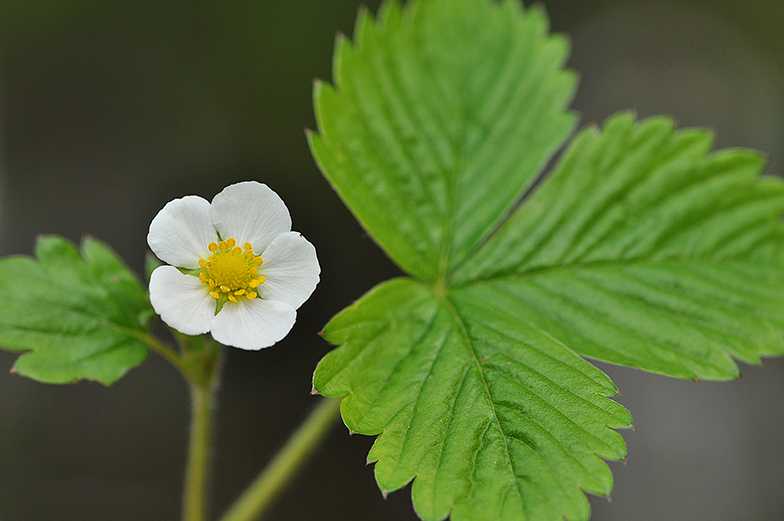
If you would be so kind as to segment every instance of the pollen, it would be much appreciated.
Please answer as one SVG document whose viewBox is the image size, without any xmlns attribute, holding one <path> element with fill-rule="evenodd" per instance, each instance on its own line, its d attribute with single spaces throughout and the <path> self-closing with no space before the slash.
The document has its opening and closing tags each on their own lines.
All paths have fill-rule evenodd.
<svg viewBox="0 0 784 521">
<path fill-rule="evenodd" d="M 241 249 L 233 237 L 218 243 L 212 241 L 208 246 L 208 250 L 212 253 L 207 258 L 199 260 L 200 272 L 198 276 L 201 281 L 207 285 L 211 296 L 219 301 L 219 307 L 226 301 L 237 302 L 237 297 L 242 296 L 248 299 L 255 299 L 258 295 L 256 288 L 265 281 L 265 277 L 258 274 L 258 269 L 263 262 L 260 256 L 254 255 L 251 243 L 247 241 Z"/>
</svg>

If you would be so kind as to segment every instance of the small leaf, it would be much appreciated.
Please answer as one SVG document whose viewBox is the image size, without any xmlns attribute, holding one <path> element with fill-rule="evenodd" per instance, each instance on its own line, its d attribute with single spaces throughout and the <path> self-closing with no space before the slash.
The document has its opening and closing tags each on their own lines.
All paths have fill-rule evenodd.
<svg viewBox="0 0 784 521">
<path fill-rule="evenodd" d="M 148 347 L 133 334 L 146 332 L 146 323 L 153 315 L 146 293 L 135 276 L 106 245 L 95 239 L 88 237 L 83 240 L 80 251 L 70 242 L 55 236 L 43 236 L 36 245 L 36 259 L 25 256 L 10 256 L 0 261 L 0 346 L 10 351 L 28 351 L 14 363 L 14 370 L 19 374 L 47 383 L 68 383 L 83 379 L 94 380 L 109 385 L 145 359 Z"/>
</svg>

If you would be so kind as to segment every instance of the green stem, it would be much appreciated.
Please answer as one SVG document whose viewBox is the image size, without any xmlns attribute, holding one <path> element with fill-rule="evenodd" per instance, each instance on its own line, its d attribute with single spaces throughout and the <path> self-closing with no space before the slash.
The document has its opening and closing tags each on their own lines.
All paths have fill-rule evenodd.
<svg viewBox="0 0 784 521">
<path fill-rule="evenodd" d="M 206 386 L 189 381 L 191 392 L 191 419 L 190 438 L 183 496 L 183 521 L 204 521 L 208 518 L 207 491 L 210 466 L 212 442 L 212 426 L 214 398 L 214 385 L 210 384 Z"/>
<path fill-rule="evenodd" d="M 250 521 L 258 519 L 271 506 L 279 491 L 287 485 L 305 460 L 313 451 L 329 429 L 339 417 L 338 412 L 341 399 L 325 399 L 315 408 L 307 419 L 291 437 L 275 458 L 248 487 L 220 521 Z"/>
</svg>

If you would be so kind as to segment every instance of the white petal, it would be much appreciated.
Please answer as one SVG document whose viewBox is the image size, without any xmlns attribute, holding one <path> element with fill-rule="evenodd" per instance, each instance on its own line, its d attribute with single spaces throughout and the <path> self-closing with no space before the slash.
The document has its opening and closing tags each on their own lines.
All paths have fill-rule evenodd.
<svg viewBox="0 0 784 521">
<path fill-rule="evenodd" d="M 296 318 L 296 311 L 290 306 L 282 302 L 274 301 L 267 301 L 258 298 L 251 300 L 245 299 L 235 303 L 227 302 L 215 317 L 212 326 L 212 336 L 217 342 L 226 345 L 248 350 L 257 350 L 271 346 L 285 337 L 294 325 Z"/>
<path fill-rule="evenodd" d="M 256 255 L 262 251 L 280 234 L 291 230 L 291 219 L 287 207 L 280 197 L 266 185 L 253 181 L 230 185 L 214 197 L 211 210 L 213 223 L 223 239 L 234 238 L 241 248 L 245 242 L 250 242 Z"/>
<path fill-rule="evenodd" d="M 209 332 L 215 316 L 216 301 L 209 294 L 208 287 L 195 276 L 182 274 L 179 270 L 171 266 L 160 266 L 152 272 L 149 285 L 151 303 L 154 309 L 166 324 L 180 332 L 187 335 L 196 335 Z"/>
<path fill-rule="evenodd" d="M 259 295 L 266 300 L 274 300 L 284 302 L 297 309 L 311 295 L 319 281 L 320 268 L 314 246 L 297 232 L 288 232 L 278 236 L 262 254 L 263 263 L 260 270 L 260 274 L 265 276 L 266 281 L 257 288 Z"/>
<path fill-rule="evenodd" d="M 208 246 L 210 242 L 217 241 L 218 237 L 210 215 L 210 203 L 201 197 L 195 196 L 187 196 L 180 199 L 172 200 L 162 208 L 151 222 L 147 239 L 149 246 L 158 258 L 167 263 L 176 266 L 193 269 L 199 267 L 198 262 L 200 258 L 206 258 L 209 254 Z"/>
</svg>

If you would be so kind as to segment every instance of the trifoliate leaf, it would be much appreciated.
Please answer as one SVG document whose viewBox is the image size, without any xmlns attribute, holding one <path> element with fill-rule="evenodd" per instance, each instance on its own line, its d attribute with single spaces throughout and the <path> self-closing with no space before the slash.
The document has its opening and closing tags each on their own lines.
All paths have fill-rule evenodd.
<svg viewBox="0 0 784 521">
<path fill-rule="evenodd" d="M 54 236 L 43 236 L 36 245 L 36 259 L 25 256 L 10 256 L 0 261 L 0 347 L 13 351 L 27 351 L 13 364 L 15 372 L 42 382 L 53 383 L 68 383 L 83 379 L 94 380 L 109 385 L 145 359 L 148 349 L 135 335 L 146 331 L 145 324 L 153 315 L 146 293 L 135 276 L 109 248 L 98 240 L 88 237 L 83 240 L 80 252 L 70 241 Z"/>
<path fill-rule="evenodd" d="M 585 520 L 591 515 L 583 491 L 609 495 L 613 479 L 603 459 L 624 459 L 625 445 L 615 429 L 631 426 L 630 414 L 608 398 L 618 394 L 610 379 L 578 355 L 684 378 L 731 379 L 739 374 L 734 358 L 756 363 L 764 356 L 784 353 L 784 227 L 784 183 L 760 176 L 765 161 L 759 154 L 738 149 L 711 154 L 713 136 L 705 130 L 677 130 L 666 117 L 639 121 L 625 113 L 579 133 L 539 185 L 533 184 L 571 130 L 574 118 L 563 108 L 572 95 L 573 75 L 560 69 L 567 51 L 563 39 L 547 35 L 546 20 L 539 10 L 522 10 L 516 1 L 464 0 L 412 0 L 404 9 L 397 2 L 384 3 L 377 23 L 366 13 L 360 14 L 354 43 L 339 38 L 335 55 L 335 86 L 316 84 L 315 101 L 319 133 L 311 135 L 311 148 L 324 174 L 371 235 L 410 277 L 384 282 L 334 318 L 324 330 L 326 340 L 341 345 L 323 359 L 314 375 L 314 390 L 342 398 L 343 421 L 355 432 L 379 436 L 370 453 L 379 486 L 389 492 L 413 481 L 414 507 L 425 520 Z"/>
</svg>

